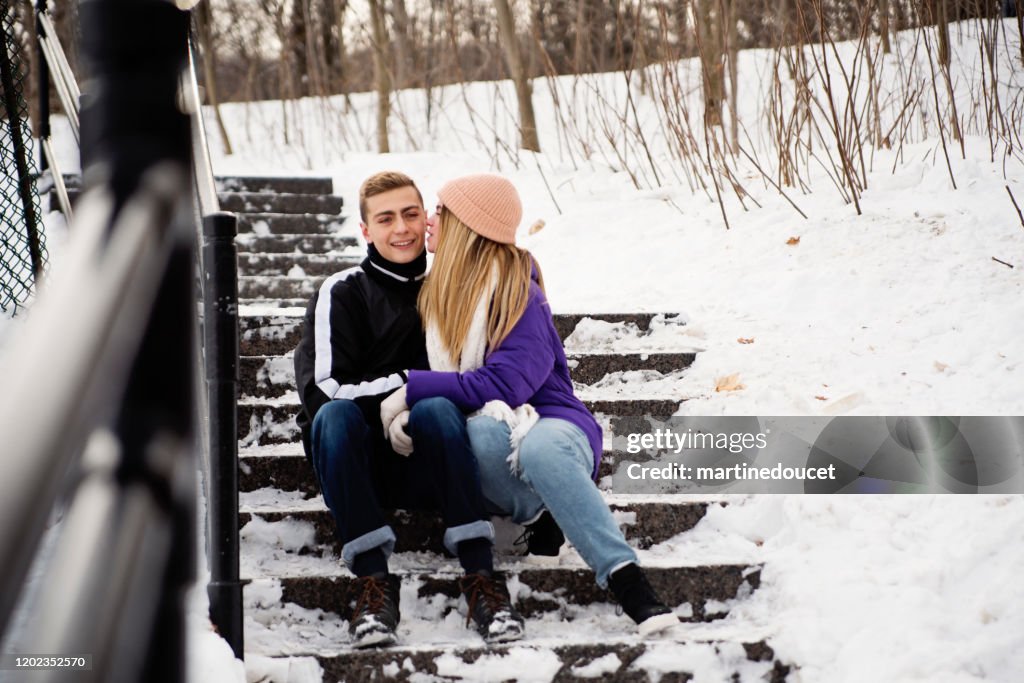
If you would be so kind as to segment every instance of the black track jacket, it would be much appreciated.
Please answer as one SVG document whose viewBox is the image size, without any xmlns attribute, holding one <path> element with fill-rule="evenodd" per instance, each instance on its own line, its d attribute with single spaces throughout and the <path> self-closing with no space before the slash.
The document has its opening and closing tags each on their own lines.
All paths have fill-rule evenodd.
<svg viewBox="0 0 1024 683">
<path fill-rule="evenodd" d="M 351 399 L 359 405 L 371 430 L 382 431 L 378 407 L 383 398 L 405 383 L 407 369 L 428 369 L 424 332 L 415 304 L 426 270 L 426 252 L 409 264 L 395 264 L 384 259 L 371 243 L 368 257 L 359 265 L 332 275 L 325 280 L 307 307 L 301 340 L 294 354 L 296 384 L 302 408 L 295 419 L 302 431 L 303 443 L 307 457 L 311 457 L 309 435 L 311 423 L 319 408 L 332 399 Z"/>
</svg>

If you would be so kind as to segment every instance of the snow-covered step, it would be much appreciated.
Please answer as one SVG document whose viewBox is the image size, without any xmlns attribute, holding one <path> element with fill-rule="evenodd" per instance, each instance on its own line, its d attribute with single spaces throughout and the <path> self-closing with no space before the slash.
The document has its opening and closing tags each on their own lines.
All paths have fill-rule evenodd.
<svg viewBox="0 0 1024 683">
<path fill-rule="evenodd" d="M 303 315 L 308 299 L 295 300 L 294 305 L 277 308 L 272 314 L 241 310 L 239 318 L 239 325 L 242 338 L 242 355 L 282 355 L 294 350 L 300 338 Z M 602 324 L 615 324 L 642 337 L 650 333 L 655 326 L 670 326 L 683 328 L 683 323 L 677 314 L 665 313 L 556 313 L 553 318 L 556 329 L 563 342 L 584 322 Z"/>
<path fill-rule="evenodd" d="M 339 196 L 312 194 L 287 194 L 260 192 L 225 192 L 219 194 L 220 210 L 241 213 L 257 212 L 262 213 L 295 214 L 325 214 L 336 215 L 340 213 L 343 207 L 343 198 Z"/>
<path fill-rule="evenodd" d="M 215 178 L 220 193 L 231 192 L 329 195 L 333 194 L 333 179 L 326 177 L 263 176 L 231 176 Z"/>
<path fill-rule="evenodd" d="M 240 306 L 245 308 L 270 306 L 276 309 L 304 309 L 309 302 L 309 298 L 267 298 L 263 297 L 255 298 L 240 298 L 239 301 Z"/>
<path fill-rule="evenodd" d="M 277 399 L 241 399 L 238 405 L 238 436 L 243 446 L 292 442 L 299 441 L 300 435 L 294 419 L 299 407 L 295 393 Z M 599 418 L 603 416 L 669 416 L 675 413 L 685 398 L 641 398 L 627 397 L 605 398 L 581 396 L 586 407 Z"/>
<path fill-rule="evenodd" d="M 333 195 L 333 180 L 328 177 L 262 176 L 217 176 L 215 181 L 219 193 L 259 193 L 321 195 Z M 82 189 L 82 179 L 80 173 L 64 174 L 64 184 L 69 189 Z"/>
<path fill-rule="evenodd" d="M 637 548 L 648 548 L 693 528 L 707 513 L 709 503 L 684 500 L 633 500 L 613 497 L 608 504 L 627 539 Z M 336 552 L 340 551 L 335 534 L 336 527 L 332 515 L 319 496 L 295 503 L 251 505 L 242 503 L 238 522 L 242 528 L 255 518 L 271 523 L 287 520 L 312 525 L 316 544 L 331 547 Z M 445 528 L 439 516 L 428 513 L 395 511 L 388 514 L 389 522 L 398 532 L 399 540 L 395 550 L 399 552 L 415 552 L 424 551 L 443 553 L 442 539 Z M 266 488 L 253 493 L 262 496 Z"/>
<path fill-rule="evenodd" d="M 574 610 L 573 621 L 566 623 L 556 613 L 527 619 L 525 640 L 510 644 L 486 646 L 472 630 L 466 628 L 464 617 L 454 607 L 454 601 L 424 603 L 415 598 L 415 587 L 403 587 L 402 602 L 403 617 L 398 629 L 399 643 L 394 647 L 361 651 L 350 649 L 346 622 L 324 617 L 322 610 L 294 607 L 274 609 L 272 619 L 246 619 L 246 650 L 262 656 L 295 658 L 281 663 L 283 672 L 305 666 L 318 671 L 323 681 L 355 683 L 374 681 L 508 680 L 510 675 L 530 673 L 528 680 L 564 682 L 586 680 L 613 681 L 751 681 L 783 683 L 790 669 L 776 660 L 774 651 L 765 641 L 772 633 L 767 629 L 712 622 L 683 623 L 656 637 L 644 641 L 631 633 L 636 628 L 610 605 L 596 605 Z"/>
<path fill-rule="evenodd" d="M 736 601 L 745 599 L 760 586 L 760 567 L 743 564 L 710 564 L 681 566 L 661 563 L 644 565 L 647 577 L 664 602 L 675 609 L 681 618 L 691 621 L 710 621 L 724 617 Z M 525 617 L 553 613 L 565 618 L 571 617 L 576 607 L 598 605 L 615 612 L 613 602 L 607 590 L 597 586 L 592 571 L 587 567 L 533 566 L 523 562 L 504 568 L 514 602 Z M 337 570 L 327 575 L 278 576 L 271 578 L 254 578 L 245 590 L 260 593 L 280 588 L 280 602 L 308 609 L 319 609 L 346 620 L 350 613 L 347 595 L 355 577 L 341 567 Z M 419 569 L 390 568 L 392 572 L 401 577 L 403 586 L 414 586 L 414 599 L 428 602 L 450 602 L 452 608 L 458 600 L 457 578 L 462 574 L 448 562 L 443 570 L 426 567 Z M 628 618 L 623 624 L 623 632 L 631 631 Z"/>
<path fill-rule="evenodd" d="M 327 234 L 282 235 L 259 235 L 253 232 L 239 233 L 235 240 L 239 253 L 303 253 L 320 254 L 352 248 L 358 245 L 357 238 L 351 235 Z"/>
<path fill-rule="evenodd" d="M 343 207 L 343 197 L 312 194 L 282 194 L 259 192 L 220 192 L 218 198 L 221 210 L 236 213 L 307 214 L 327 214 L 337 217 Z M 50 211 L 61 211 L 59 201 L 55 193 L 50 193 Z M 74 206 L 81 193 L 80 189 L 68 188 L 69 199 Z"/>
<path fill-rule="evenodd" d="M 364 257 L 363 253 L 358 253 L 344 257 L 332 255 L 306 254 L 277 254 L 248 253 L 239 255 L 239 276 L 273 276 L 286 277 L 298 271 L 300 277 L 311 277 L 324 278 L 335 273 L 360 264 Z"/>
<path fill-rule="evenodd" d="M 345 220 L 343 216 L 327 214 L 258 213 L 238 213 L 238 233 L 254 232 L 259 235 L 292 235 L 321 234 L 333 232 L 341 227 Z"/>
<path fill-rule="evenodd" d="M 239 456 L 239 488 L 243 493 L 269 487 L 287 491 L 297 491 L 307 498 L 320 494 L 312 471 L 299 442 L 286 442 L 261 446 L 252 446 L 240 449 Z M 598 474 L 598 488 L 609 489 L 611 485 L 610 477 L 614 472 L 617 463 L 626 460 L 636 461 L 640 456 L 606 449 L 602 456 Z"/>
<path fill-rule="evenodd" d="M 695 353 L 662 353 L 643 354 L 577 353 L 567 354 L 572 381 L 581 384 L 594 384 L 612 373 L 643 371 L 665 374 L 681 371 L 689 367 L 696 357 Z M 242 396 L 263 397 L 278 397 L 295 389 L 293 359 L 291 355 L 279 356 L 244 356 L 240 359 L 239 374 L 239 391 Z"/>
<path fill-rule="evenodd" d="M 240 299 L 303 299 L 307 301 L 318 288 L 324 278 L 302 277 L 246 276 L 241 274 L 238 278 L 238 291 Z"/>
</svg>

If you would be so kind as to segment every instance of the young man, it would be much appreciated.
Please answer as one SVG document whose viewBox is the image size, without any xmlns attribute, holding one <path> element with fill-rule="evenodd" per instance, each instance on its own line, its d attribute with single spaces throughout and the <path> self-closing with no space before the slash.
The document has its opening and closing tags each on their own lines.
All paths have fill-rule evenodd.
<svg viewBox="0 0 1024 683">
<path fill-rule="evenodd" d="M 359 265 L 328 277 L 308 305 L 301 341 L 295 352 L 295 372 L 302 409 L 297 417 L 307 456 L 311 459 L 325 502 L 334 516 L 346 566 L 355 574 L 356 601 L 350 624 L 354 647 L 394 644 L 399 617 L 399 578 L 388 572 L 387 560 L 397 540 L 382 511 L 387 508 L 429 509 L 441 512 L 445 525 L 444 546 L 458 558 L 466 574 L 458 581 L 478 630 L 489 643 L 520 639 L 524 620 L 513 610 L 504 579 L 493 572 L 493 532 L 481 493 L 477 465 L 468 440 L 464 415 L 449 401 L 442 399 L 422 402 L 393 424 L 390 435 L 385 435 L 380 416 L 380 401 L 406 383 L 408 368 L 427 368 L 424 334 L 415 303 L 427 268 L 424 235 L 427 217 L 420 194 L 410 177 L 389 171 L 368 178 L 360 188 L 360 227 L 368 245 L 368 257 Z"/>
</svg>

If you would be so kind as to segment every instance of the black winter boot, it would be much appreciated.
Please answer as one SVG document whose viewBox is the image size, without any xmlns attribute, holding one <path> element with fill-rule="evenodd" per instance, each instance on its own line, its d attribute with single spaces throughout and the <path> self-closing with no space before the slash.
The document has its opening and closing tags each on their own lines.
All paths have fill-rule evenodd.
<svg viewBox="0 0 1024 683">
<path fill-rule="evenodd" d="M 545 559 L 556 559 L 565 540 L 564 534 L 550 513 L 546 509 L 533 523 L 526 525 L 522 534 L 515 540 L 514 545 L 526 545 L 528 555 Z"/>
<path fill-rule="evenodd" d="M 630 563 L 612 573 L 609 579 L 609 587 L 626 614 L 638 624 L 640 636 L 646 636 L 665 629 L 680 622 L 672 611 L 662 603 L 648 581 L 642 569 L 636 563 Z"/>
<path fill-rule="evenodd" d="M 517 640 L 523 636 L 524 628 L 524 621 L 511 604 L 510 597 L 503 574 L 482 571 L 477 573 L 469 573 L 459 579 L 459 587 L 466 600 L 468 608 L 467 619 L 467 627 L 472 619 L 476 624 L 476 629 L 487 643 L 499 643 Z"/>
<path fill-rule="evenodd" d="M 350 596 L 354 593 L 356 600 L 354 609 L 351 617 L 349 630 L 352 637 L 352 646 L 358 648 L 393 645 L 397 640 L 396 630 L 400 619 L 399 603 L 400 595 L 400 579 L 396 575 L 379 573 L 364 577 L 357 578 L 350 589 Z"/>
</svg>

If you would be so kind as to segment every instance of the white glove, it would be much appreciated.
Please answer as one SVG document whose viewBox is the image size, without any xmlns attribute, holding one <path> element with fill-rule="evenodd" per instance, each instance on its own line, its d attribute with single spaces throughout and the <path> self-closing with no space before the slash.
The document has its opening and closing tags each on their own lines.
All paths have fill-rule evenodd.
<svg viewBox="0 0 1024 683">
<path fill-rule="evenodd" d="M 407 410 L 399 414 L 391 423 L 389 430 L 389 437 L 392 448 L 396 453 L 405 456 L 409 456 L 413 451 L 413 440 L 406 430 L 409 420 L 410 412 Z"/>
<path fill-rule="evenodd" d="M 402 385 L 399 389 L 383 400 L 380 407 L 380 415 L 385 437 L 387 438 L 393 420 L 401 413 L 409 410 L 406 400 L 406 385 Z"/>
</svg>

